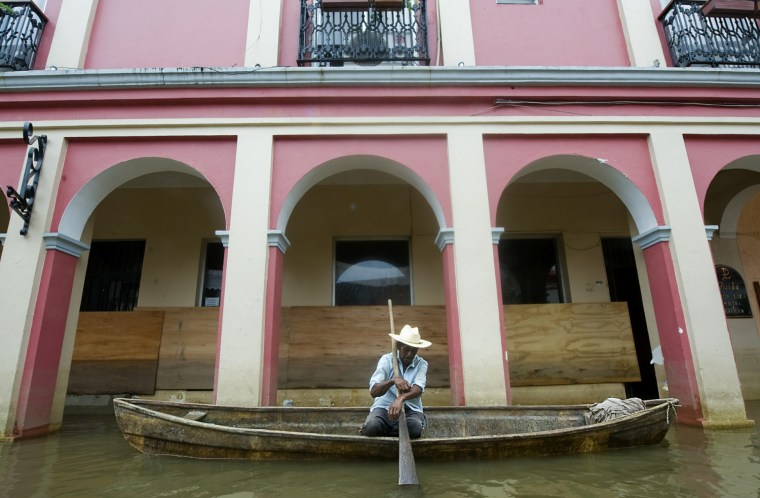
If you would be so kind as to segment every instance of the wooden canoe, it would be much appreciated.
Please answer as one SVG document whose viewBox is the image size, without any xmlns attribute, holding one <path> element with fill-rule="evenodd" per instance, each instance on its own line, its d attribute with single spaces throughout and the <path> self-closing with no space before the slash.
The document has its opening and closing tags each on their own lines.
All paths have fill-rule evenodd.
<svg viewBox="0 0 760 498">
<path fill-rule="evenodd" d="M 138 450 L 147 454 L 213 459 L 287 460 L 342 459 L 392 460 L 398 458 L 398 439 L 389 437 L 371 438 L 359 435 L 359 428 L 368 414 L 367 408 L 273 407 L 248 408 L 117 398 L 114 407 L 117 423 L 125 439 Z M 411 442 L 416 460 L 485 459 L 524 456 L 585 453 L 617 448 L 657 444 L 662 441 L 675 417 L 675 399 L 645 401 L 646 409 L 608 421 L 597 423 L 587 422 L 590 405 L 558 406 L 427 407 L 428 425 L 421 438 Z"/>
</svg>

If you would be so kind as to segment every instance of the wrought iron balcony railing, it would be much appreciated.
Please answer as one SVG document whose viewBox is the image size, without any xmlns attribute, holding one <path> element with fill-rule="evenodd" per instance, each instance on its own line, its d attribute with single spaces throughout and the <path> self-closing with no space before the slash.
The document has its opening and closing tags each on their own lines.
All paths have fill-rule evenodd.
<svg viewBox="0 0 760 498">
<path fill-rule="evenodd" d="M 659 18 L 663 26 L 674 65 L 681 67 L 696 66 L 725 67 L 760 67 L 760 28 L 757 20 L 747 17 L 706 17 L 701 10 L 706 0 L 673 0 Z"/>
<path fill-rule="evenodd" d="M 333 10 L 325 7 L 322 0 L 301 0 L 298 66 L 341 66 L 353 64 L 371 66 L 387 63 L 402 65 L 429 65 L 426 13 L 426 0 L 400 0 L 397 7 L 386 5 L 397 2 L 385 2 L 378 0 L 365 0 L 361 2 L 349 2 L 352 6 Z"/>
<path fill-rule="evenodd" d="M 8 10 L 0 6 L 0 71 L 20 71 L 32 69 L 38 50 L 43 28 L 47 21 L 44 15 L 32 1 L 3 1 Z"/>
</svg>

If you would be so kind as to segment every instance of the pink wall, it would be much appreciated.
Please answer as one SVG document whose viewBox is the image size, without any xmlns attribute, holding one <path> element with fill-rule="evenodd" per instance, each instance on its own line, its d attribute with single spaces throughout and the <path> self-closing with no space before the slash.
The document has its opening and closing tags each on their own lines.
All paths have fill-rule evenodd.
<svg viewBox="0 0 760 498">
<path fill-rule="evenodd" d="M 246 44 L 249 0 L 225 0 L 221 2 L 212 2 L 205 0 L 140 0 L 118 1 L 99 1 L 85 65 L 85 69 L 125 68 L 146 67 L 243 66 Z"/>
<path fill-rule="evenodd" d="M 45 260 L 27 348 L 20 388 L 14 436 L 28 437 L 47 433 L 58 374 L 67 318 L 67 310 L 70 302 L 77 258 L 56 250 L 50 250 L 45 252 Z"/>
<path fill-rule="evenodd" d="M 58 194 L 51 230 L 56 231 L 64 211 L 76 193 L 96 175 L 119 163 L 132 159 L 150 157 L 171 159 L 185 164 L 197 170 L 206 178 L 216 191 L 226 214 L 226 219 L 229 227 L 233 181 L 236 153 L 236 139 L 229 137 L 217 137 L 167 138 L 155 139 L 132 137 L 127 141 L 122 139 L 74 140 L 69 144 Z"/>
<path fill-rule="evenodd" d="M 704 214 L 704 204 L 707 191 L 716 174 L 723 168 L 732 162 L 743 157 L 755 155 L 760 155 L 760 141 L 757 136 L 724 136 L 720 137 L 686 136 L 685 139 L 688 156 L 702 213 Z"/>
<path fill-rule="evenodd" d="M 612 167 L 622 172 L 642 193 L 647 199 L 657 219 L 662 222 L 663 216 L 646 137 L 638 136 L 575 136 L 496 136 L 486 137 L 484 142 L 491 214 L 494 224 L 497 207 L 505 188 L 520 170 L 537 160 L 558 155 L 571 155 L 582 156 L 594 159 L 601 158 L 607 162 L 599 167 Z M 557 163 L 560 168 L 562 163 Z"/>
<path fill-rule="evenodd" d="M 418 175 L 434 192 L 450 225 L 451 221 L 447 148 L 445 137 L 397 136 L 359 136 L 352 137 L 277 137 L 275 141 L 271 207 L 270 212 L 270 227 L 275 228 L 285 200 L 296 183 L 308 172 L 330 160 L 342 157 L 356 155 L 385 157 L 404 165 Z"/>
<path fill-rule="evenodd" d="M 477 66 L 506 65 L 531 66 L 629 66 L 630 64 L 617 4 L 614 0 L 541 0 L 540 5 L 499 5 L 493 0 L 470 0 Z"/>
</svg>

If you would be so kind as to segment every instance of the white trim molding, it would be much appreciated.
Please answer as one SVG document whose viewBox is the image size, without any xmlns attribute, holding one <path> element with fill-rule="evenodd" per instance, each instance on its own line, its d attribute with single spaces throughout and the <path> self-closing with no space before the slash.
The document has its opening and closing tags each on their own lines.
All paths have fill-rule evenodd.
<svg viewBox="0 0 760 498">
<path fill-rule="evenodd" d="M 91 247 L 77 240 L 58 232 L 54 233 L 43 233 L 43 239 L 47 250 L 56 250 L 78 258 L 86 251 Z"/>
<path fill-rule="evenodd" d="M 217 230 L 216 229 L 215 234 L 220 240 L 223 246 L 223 247 L 227 248 L 229 245 L 229 238 L 230 232 L 226 230 Z"/>
<path fill-rule="evenodd" d="M 706 225 L 705 228 L 706 236 L 708 241 L 712 240 L 715 232 L 719 229 L 719 225 Z"/>
<path fill-rule="evenodd" d="M 6 235 L 5 233 L 0 233 L 0 246 L 4 246 Z"/>
<path fill-rule="evenodd" d="M 16 91 L 43 91 L 47 90 L 68 91 L 149 88 L 168 88 L 199 87 L 212 88 L 235 87 L 244 88 L 267 87 L 374 86 L 380 85 L 418 87 L 436 87 L 456 85 L 487 86 L 567 86 L 596 87 L 600 86 L 722 88 L 760 88 L 757 72 L 740 69 L 714 68 L 600 67 L 536 67 L 532 66 L 466 67 L 451 66 L 431 67 L 400 67 L 388 66 L 384 68 L 369 67 L 331 68 L 285 68 L 279 67 L 257 68 L 215 68 L 211 71 L 204 67 L 184 68 L 154 68 L 23 71 L 3 73 L 0 93 Z"/>
<path fill-rule="evenodd" d="M 435 243 L 438 247 L 441 252 L 443 251 L 446 245 L 454 243 L 454 228 L 441 228 L 439 232 L 435 239 Z"/>
<path fill-rule="evenodd" d="M 501 227 L 493 227 L 491 230 L 492 236 L 492 240 L 493 244 L 498 244 L 500 240 L 502 235 L 505 231 L 505 228 Z"/>
<path fill-rule="evenodd" d="M 270 247 L 276 247 L 284 255 L 290 246 L 290 242 L 282 230 L 269 230 L 267 234 L 267 242 Z"/>
<path fill-rule="evenodd" d="M 655 227 L 639 235 L 632 237 L 632 241 L 639 244 L 640 249 L 645 249 L 661 242 L 670 242 L 671 227 L 667 225 L 661 226 Z"/>
</svg>

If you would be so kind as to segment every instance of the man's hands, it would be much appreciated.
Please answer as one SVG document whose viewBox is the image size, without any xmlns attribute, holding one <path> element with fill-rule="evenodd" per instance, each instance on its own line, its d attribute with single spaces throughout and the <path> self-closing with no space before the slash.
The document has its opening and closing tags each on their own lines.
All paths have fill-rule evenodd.
<svg viewBox="0 0 760 498">
<path fill-rule="evenodd" d="M 383 395 L 393 386 L 395 386 L 399 394 L 397 398 L 391 404 L 388 409 L 388 415 L 391 420 L 397 420 L 400 414 L 404 401 L 415 398 L 422 394 L 422 389 L 415 384 L 411 384 L 402 377 L 395 376 L 387 380 L 376 384 L 370 390 L 370 394 L 375 398 Z"/>
<path fill-rule="evenodd" d="M 404 379 L 400 377 L 395 377 L 391 379 L 395 385 L 399 393 L 398 397 L 392 402 L 388 409 L 388 415 L 390 420 L 398 420 L 405 401 L 411 399 L 418 397 L 423 392 L 419 386 L 412 384 L 411 385 Z"/>
</svg>

